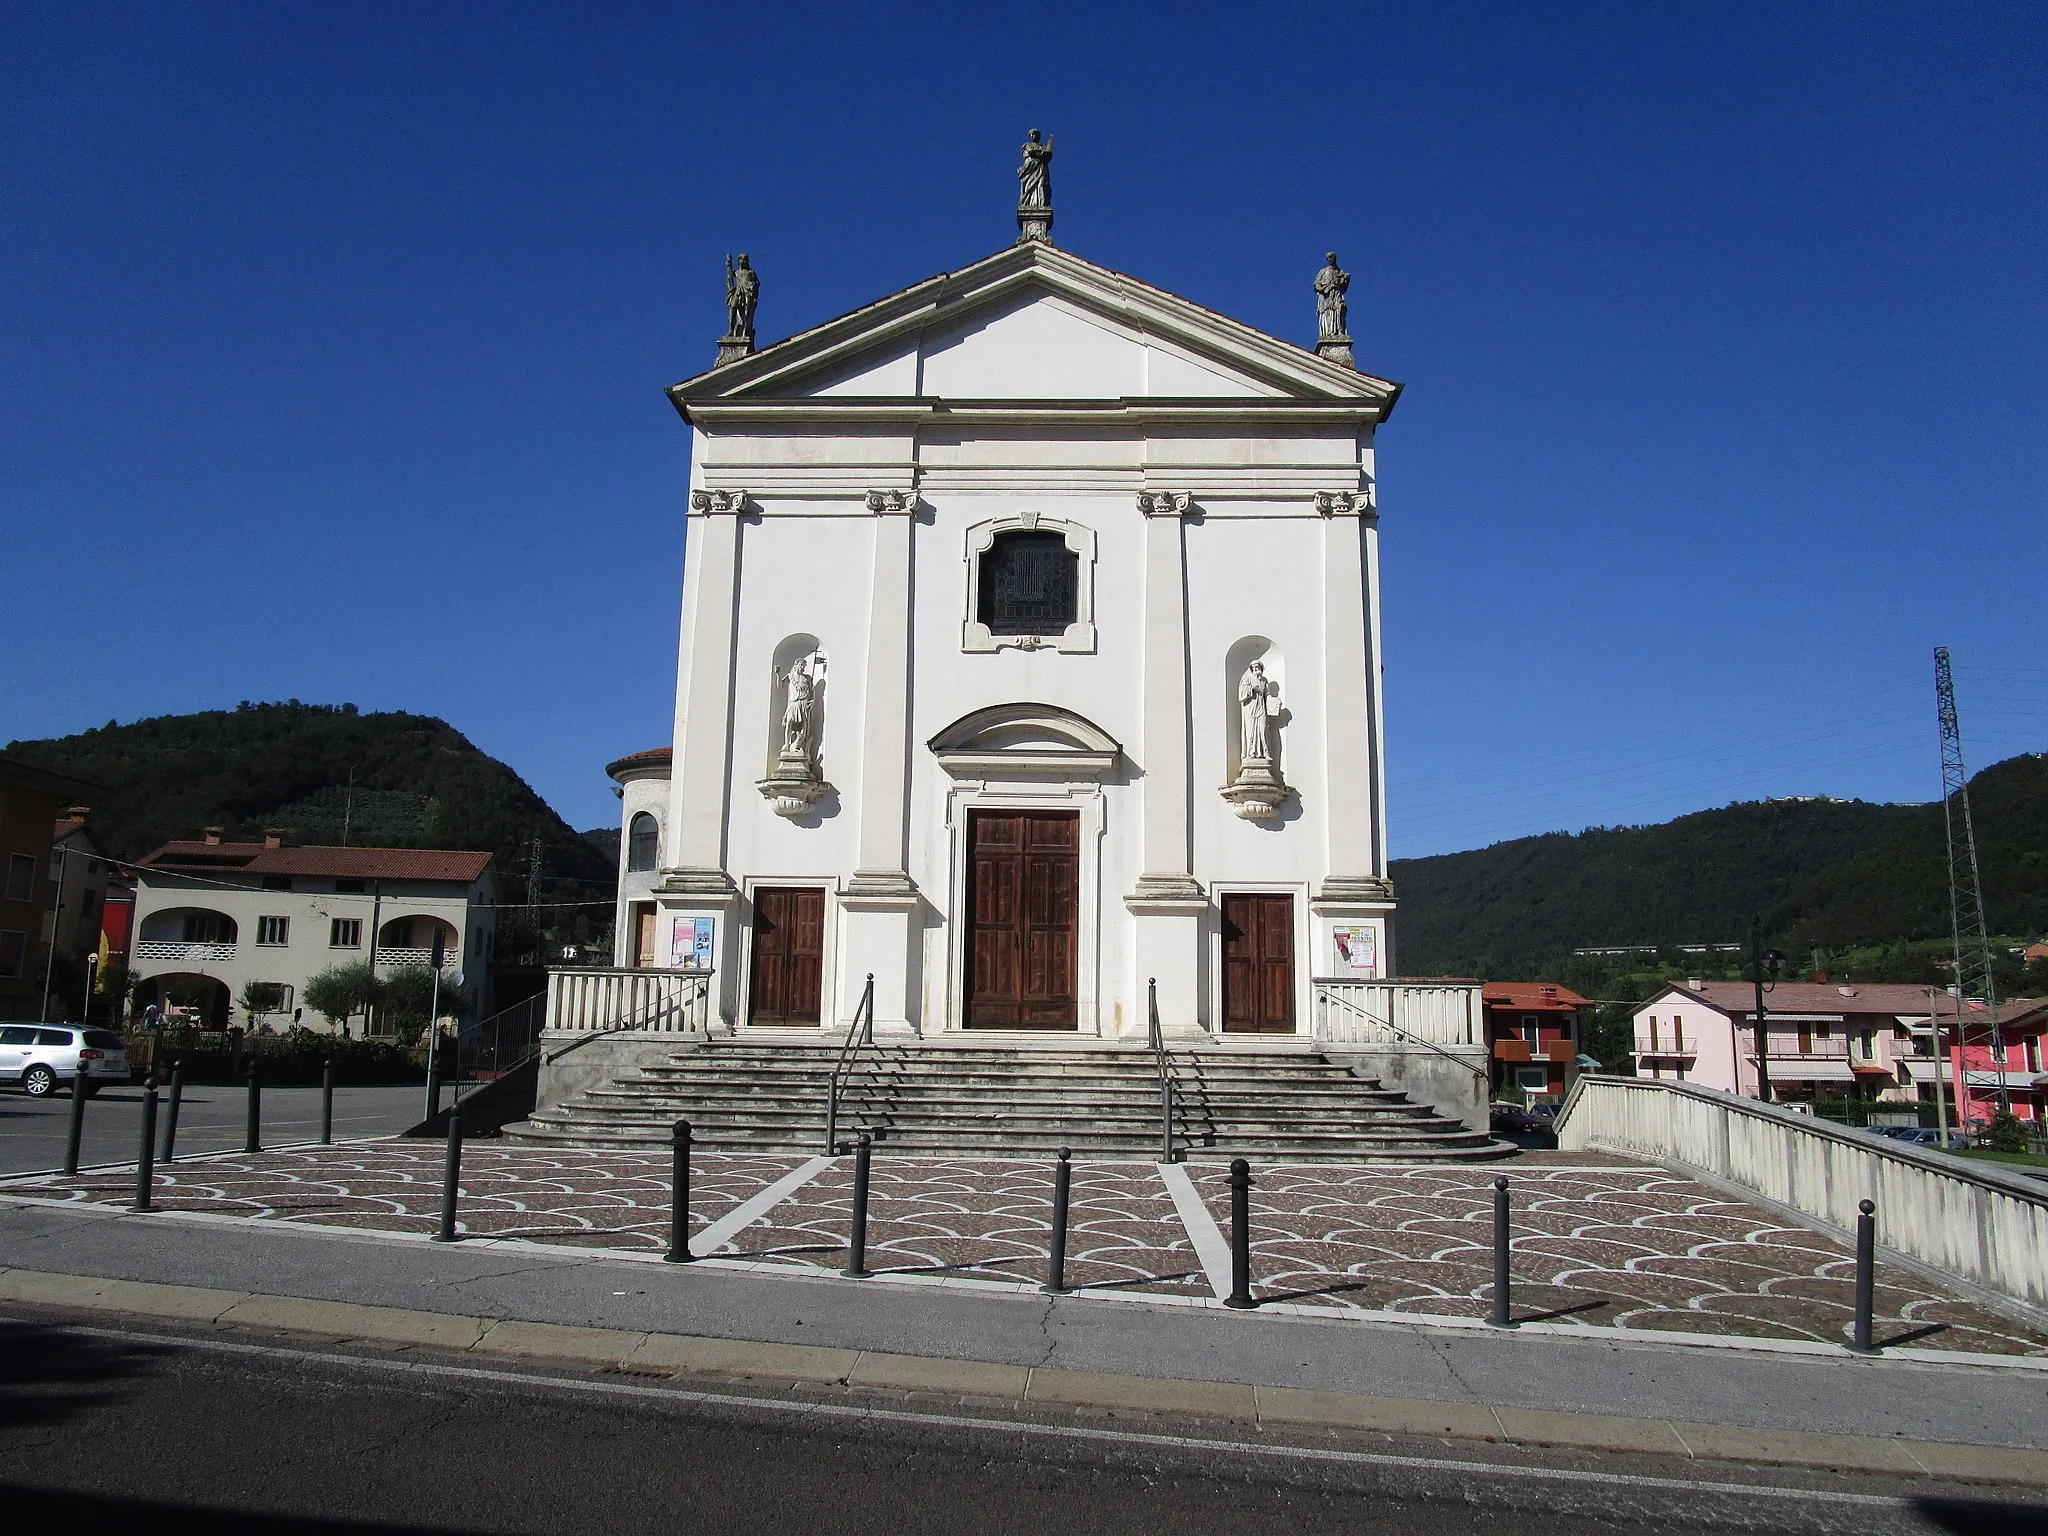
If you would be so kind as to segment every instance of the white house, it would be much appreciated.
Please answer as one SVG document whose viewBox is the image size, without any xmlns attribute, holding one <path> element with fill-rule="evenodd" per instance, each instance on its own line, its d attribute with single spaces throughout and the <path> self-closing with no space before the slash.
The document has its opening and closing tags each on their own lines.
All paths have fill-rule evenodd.
<svg viewBox="0 0 2048 1536">
<path fill-rule="evenodd" d="M 169 842 L 139 862 L 130 961 L 136 1008 L 164 999 L 168 982 L 185 977 L 209 983 L 204 1022 L 212 1026 L 301 1023 L 310 1028 L 326 1028 L 324 1019 L 304 1007 L 299 995 L 309 978 L 338 964 L 368 960 L 384 975 L 402 966 L 429 964 L 437 935 L 442 943 L 444 968 L 479 995 L 484 990 L 495 927 L 495 875 L 486 852 L 354 847 L 288 846 L 275 832 L 256 843 L 225 841 L 220 828 L 209 828 L 202 840 Z M 248 1018 L 239 999 L 249 982 L 275 987 L 275 1010 Z"/>
<path fill-rule="evenodd" d="M 1317 349 L 1281 340 L 1055 247 L 1029 226 L 1017 245 L 755 352 L 736 319 L 718 365 L 669 391 L 692 437 L 674 744 L 613 763 L 624 801 L 617 966 L 710 970 L 710 1013 L 739 1031 L 796 1039 L 852 1021 L 871 975 L 876 1032 L 902 1038 L 1144 1039 L 1151 979 L 1167 1035 L 1337 1037 L 1323 989 L 1391 976 L 1394 898 L 1387 873 L 1374 442 L 1400 387 L 1352 366 L 1334 259 L 1316 288 L 1325 336 Z M 1477 992 L 1452 1000 L 1476 1046 Z"/>
</svg>

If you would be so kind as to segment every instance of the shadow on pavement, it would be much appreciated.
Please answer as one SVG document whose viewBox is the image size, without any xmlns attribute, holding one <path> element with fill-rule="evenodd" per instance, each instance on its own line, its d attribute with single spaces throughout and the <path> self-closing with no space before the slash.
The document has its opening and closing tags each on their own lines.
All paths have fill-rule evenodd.
<svg viewBox="0 0 2048 1536">
<path fill-rule="evenodd" d="M 254 1536 L 258 1533 L 304 1533 L 309 1536 L 340 1536 L 344 1533 L 381 1533 L 392 1536 L 407 1532 L 456 1532 L 454 1527 L 404 1525 L 348 1519 L 218 1510 L 147 1499 L 0 1484 L 0 1508 L 6 1509 L 17 1530 L 36 1531 L 151 1533 L 205 1532 L 212 1536 Z"/>
<path fill-rule="evenodd" d="M 1959 1536 L 2037 1536 L 2048 1531 L 2048 1508 L 2042 1505 L 1966 1500 L 1923 1498 L 1910 1501 L 1914 1512 L 1940 1530 L 1955 1533 Z"/>
<path fill-rule="evenodd" d="M 146 1374 L 155 1360 L 168 1352 L 162 1347 L 88 1337 L 65 1329 L 32 1324 L 0 1322 L 0 1427 L 60 1423 L 121 1397 L 120 1384 Z"/>
</svg>

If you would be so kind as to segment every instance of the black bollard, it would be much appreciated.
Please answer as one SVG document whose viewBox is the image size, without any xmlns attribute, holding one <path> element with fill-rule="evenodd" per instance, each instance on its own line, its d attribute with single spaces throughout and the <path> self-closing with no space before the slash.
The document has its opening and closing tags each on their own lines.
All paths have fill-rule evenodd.
<svg viewBox="0 0 2048 1536">
<path fill-rule="evenodd" d="M 334 1079 L 335 1068 L 332 1059 L 327 1059 L 323 1064 L 320 1143 L 324 1145 L 332 1143 Z"/>
<path fill-rule="evenodd" d="M 846 1277 L 866 1277 L 871 1273 L 865 1266 L 865 1256 L 870 1168 L 872 1145 L 871 1136 L 863 1131 L 856 1142 L 852 1213 L 848 1265 L 842 1272 Z"/>
<path fill-rule="evenodd" d="M 1873 1341 L 1873 1307 L 1875 1252 L 1875 1232 L 1874 1203 L 1867 1198 L 1859 1202 L 1856 1235 L 1856 1263 L 1854 1309 L 1851 1350 L 1863 1354 L 1876 1354 L 1879 1348 Z"/>
<path fill-rule="evenodd" d="M 161 1161 L 167 1165 L 175 1162 L 175 1147 L 182 1093 L 182 1062 L 174 1059 L 166 1114 Z"/>
<path fill-rule="evenodd" d="M 1491 1326 L 1506 1328 L 1517 1327 L 1511 1316 L 1511 1294 L 1509 1181 L 1504 1175 L 1496 1178 L 1494 1185 L 1494 1271 L 1492 1311 L 1488 1321 Z"/>
<path fill-rule="evenodd" d="M 1066 1293 L 1065 1268 L 1068 1223 L 1069 1217 L 1071 1172 L 1070 1149 L 1059 1148 L 1055 1170 L 1048 1280 L 1041 1288 L 1044 1292 L 1057 1295 Z"/>
<path fill-rule="evenodd" d="M 1224 1306 L 1236 1309 L 1249 1309 L 1258 1306 L 1250 1291 L 1250 1245 L 1249 1192 L 1252 1184 L 1248 1163 L 1240 1158 L 1230 1163 L 1232 1276 L 1232 1293 L 1225 1298 Z"/>
<path fill-rule="evenodd" d="M 158 1100 L 154 1076 L 145 1078 L 139 1142 L 135 1200 L 131 1209 L 142 1214 L 152 1211 L 153 1173 L 153 1159 Z"/>
<path fill-rule="evenodd" d="M 689 1122 L 679 1120 L 673 1128 L 671 1226 L 670 1243 L 664 1259 L 672 1263 L 686 1263 L 692 1260 L 689 1241 L 689 1161 L 692 1142 Z"/>
<path fill-rule="evenodd" d="M 451 1111 L 448 1122 L 439 1230 L 433 1237 L 433 1241 L 452 1242 L 457 1240 L 456 1224 L 461 1155 L 462 1131 L 460 1115 Z"/>
<path fill-rule="evenodd" d="M 87 1081 L 82 1061 L 73 1080 L 67 1146 L 64 1171 L 67 1175 L 76 1175 L 79 1165 Z"/>
<path fill-rule="evenodd" d="M 245 1154 L 254 1154 L 262 1152 L 260 1127 L 261 1093 L 256 1063 L 252 1060 L 249 1065 L 246 1078 L 246 1101 Z"/>
</svg>

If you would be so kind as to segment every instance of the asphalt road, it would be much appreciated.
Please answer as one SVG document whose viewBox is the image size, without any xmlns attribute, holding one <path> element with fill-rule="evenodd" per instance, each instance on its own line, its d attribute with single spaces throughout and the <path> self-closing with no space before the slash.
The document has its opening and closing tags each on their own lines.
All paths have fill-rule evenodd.
<svg viewBox="0 0 2048 1536">
<path fill-rule="evenodd" d="M 0 1325 L 0 1501 L 14 1530 L 272 1532 L 764 1533 L 1104 1533 L 1521 1533 L 1526 1536 L 1713 1530 L 1847 1533 L 2048 1531 L 2042 1506 L 1860 1485 L 1813 1474 L 1801 1489 L 1779 1475 L 1719 1467 L 1676 1478 L 1582 1458 L 1576 1467 L 1537 1464 L 1503 1449 L 1435 1442 L 1390 1450 L 1324 1436 L 1291 1443 L 1230 1428 L 1101 1416 L 1032 1422 L 976 1417 L 971 1406 L 941 1400 L 753 1397 L 743 1389 L 482 1367 L 416 1354 L 377 1359 L 244 1337 L 198 1341 L 18 1320 Z"/>
<path fill-rule="evenodd" d="M 11 1088 L 0 1090 L 0 1175 L 61 1169 L 71 1108 L 68 1090 L 37 1100 Z M 183 1089 L 176 1145 L 180 1155 L 241 1149 L 246 1136 L 246 1091 L 240 1087 L 187 1086 Z M 335 1092 L 334 1134 L 337 1139 L 377 1136 L 405 1130 L 423 1119 L 425 1082 L 399 1087 L 338 1087 Z M 103 1088 L 86 1100 L 81 1165 L 133 1162 L 137 1155 L 143 1091 L 139 1084 Z M 259 1098 L 264 1145 L 311 1141 L 319 1136 L 320 1094 L 319 1087 L 263 1087 Z M 158 1150 L 166 1101 L 160 1090 Z"/>
</svg>

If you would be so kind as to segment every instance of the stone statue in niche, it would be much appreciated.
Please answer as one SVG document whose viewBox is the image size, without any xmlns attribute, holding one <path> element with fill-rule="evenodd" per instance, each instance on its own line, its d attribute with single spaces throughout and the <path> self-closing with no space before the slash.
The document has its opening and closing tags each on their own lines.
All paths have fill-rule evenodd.
<svg viewBox="0 0 2048 1536">
<path fill-rule="evenodd" d="M 1240 764 L 1236 779 L 1221 792 L 1241 817 L 1257 820 L 1276 818 L 1289 792 L 1275 768 L 1275 740 L 1280 704 L 1278 683 L 1267 675 L 1263 661 L 1251 660 L 1238 682 Z"/>
<path fill-rule="evenodd" d="M 1270 762 L 1272 755 L 1270 743 L 1271 717 L 1278 706 L 1278 684 L 1266 676 L 1263 661 L 1253 660 L 1240 680 L 1238 690 L 1241 731 L 1240 756 L 1244 762 L 1261 761 Z"/>
<path fill-rule="evenodd" d="M 811 736 L 815 683 L 808 671 L 808 658 L 798 658 L 786 676 L 787 697 L 782 724 L 783 736 L 780 756 L 785 757 L 797 756 L 809 763 L 812 756 Z"/>
<path fill-rule="evenodd" d="M 784 698 L 778 736 L 779 747 L 772 771 L 756 785 L 778 815 L 793 818 L 803 815 L 830 787 L 821 777 L 818 766 L 818 687 L 822 679 L 822 657 L 799 657 L 781 677 Z"/>
</svg>

